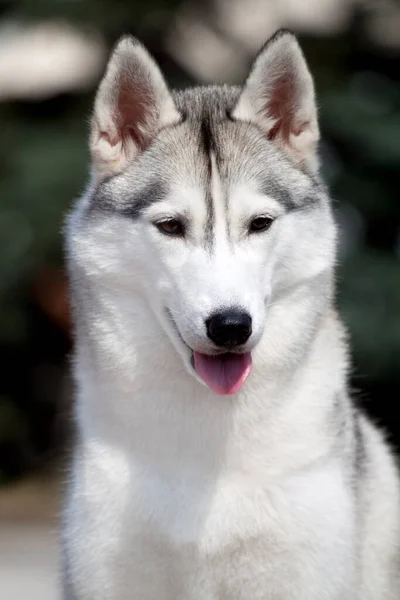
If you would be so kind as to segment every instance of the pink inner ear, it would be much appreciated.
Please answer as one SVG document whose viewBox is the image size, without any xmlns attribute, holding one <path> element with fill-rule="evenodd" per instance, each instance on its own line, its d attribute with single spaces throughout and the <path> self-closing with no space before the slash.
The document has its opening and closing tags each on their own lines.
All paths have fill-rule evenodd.
<svg viewBox="0 0 400 600">
<path fill-rule="evenodd" d="M 265 109 L 267 114 L 275 120 L 275 124 L 267 133 L 268 140 L 274 140 L 279 136 L 283 141 L 287 142 L 291 133 L 294 129 L 294 118 L 296 109 L 295 102 L 295 84 L 293 77 L 285 76 L 276 81 L 272 92 L 268 98 Z"/>
<path fill-rule="evenodd" d="M 118 84 L 119 90 L 117 104 L 114 116 L 120 137 L 123 141 L 129 138 L 133 139 L 136 145 L 143 149 L 146 147 L 146 141 L 143 132 L 146 122 L 152 117 L 147 113 L 152 111 L 152 104 L 154 104 L 150 91 L 139 87 L 134 87 L 134 82 L 127 77 L 123 77 Z"/>
</svg>

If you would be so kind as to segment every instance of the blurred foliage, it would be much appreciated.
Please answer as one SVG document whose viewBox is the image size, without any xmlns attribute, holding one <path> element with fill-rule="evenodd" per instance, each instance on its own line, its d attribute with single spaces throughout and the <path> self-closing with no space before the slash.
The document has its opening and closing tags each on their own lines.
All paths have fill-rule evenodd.
<svg viewBox="0 0 400 600">
<path fill-rule="evenodd" d="M 347 243 L 338 277 L 341 308 L 353 340 L 355 363 L 353 385 L 367 393 L 369 409 L 387 425 L 400 442 L 399 426 L 395 420 L 395 403 L 400 387 L 400 204 L 398 200 L 400 152 L 400 81 L 399 56 L 371 43 L 363 32 L 362 15 L 358 15 L 345 35 L 320 38 L 304 37 L 302 42 L 317 83 L 323 143 L 324 168 Z M 18 475 L 49 460 L 62 437 L 57 422 L 65 406 L 60 401 L 69 342 L 67 333 L 43 310 L 34 293 L 36 277 L 45 268 L 62 269 L 62 230 L 65 214 L 85 184 L 88 159 L 86 141 L 92 93 L 84 92 L 54 97 L 42 101 L 0 103 L 2 142 L 0 150 L 0 233 L 2 244 L 0 259 L 0 346 L 1 368 L 0 408 L 0 480 Z M 27 20 L 61 17 L 79 25 L 100 30 L 110 46 L 122 32 L 130 32 L 141 37 L 160 61 L 170 80 L 175 82 L 190 81 L 163 52 L 160 38 L 180 1 L 176 0 L 39 0 L 10 0 L 0 3 L 0 18 Z"/>
</svg>

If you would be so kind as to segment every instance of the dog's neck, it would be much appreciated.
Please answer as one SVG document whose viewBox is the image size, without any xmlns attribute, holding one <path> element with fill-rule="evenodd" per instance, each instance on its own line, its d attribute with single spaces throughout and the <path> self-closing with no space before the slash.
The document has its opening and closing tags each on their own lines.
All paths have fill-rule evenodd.
<svg viewBox="0 0 400 600">
<path fill-rule="evenodd" d="M 139 462 L 152 463 L 156 469 L 167 473 L 173 468 L 188 468 L 208 472 L 222 463 L 246 469 L 251 458 L 247 451 L 254 456 L 267 446 L 271 470 L 284 468 L 286 451 L 288 464 L 293 462 L 292 449 L 298 446 L 298 464 L 310 460 L 313 447 L 326 448 L 330 441 L 326 429 L 334 411 L 335 397 L 344 391 L 346 362 L 341 341 L 337 338 L 335 316 L 328 306 L 321 314 L 311 309 L 308 289 L 294 297 L 276 303 L 271 309 L 267 323 L 267 332 L 253 354 L 253 371 L 241 392 L 234 396 L 220 397 L 215 395 L 189 372 L 144 299 L 130 298 L 129 303 L 115 300 L 111 293 L 105 292 L 97 297 L 96 319 L 83 318 L 78 328 L 76 371 L 81 386 L 78 404 L 79 424 L 85 429 L 85 440 L 96 440 L 112 446 L 124 446 Z M 280 455 L 278 462 L 276 455 L 278 446 Z"/>
</svg>

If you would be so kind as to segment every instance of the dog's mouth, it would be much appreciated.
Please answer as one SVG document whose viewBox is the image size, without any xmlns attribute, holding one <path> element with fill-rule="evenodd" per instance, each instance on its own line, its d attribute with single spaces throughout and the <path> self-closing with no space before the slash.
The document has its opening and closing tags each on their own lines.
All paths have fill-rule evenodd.
<svg viewBox="0 0 400 600">
<path fill-rule="evenodd" d="M 165 308 L 165 312 L 175 332 L 183 344 L 191 353 L 191 364 L 198 377 L 217 395 L 231 395 L 236 393 L 241 389 L 252 370 L 252 358 L 250 352 L 216 352 L 213 354 L 207 354 L 196 351 L 189 347 L 182 337 L 171 312 L 168 308 Z"/>
<path fill-rule="evenodd" d="M 230 353 L 224 353 L 216 355 L 208 355 L 193 351 L 192 362 L 194 368 L 197 374 L 212 391 L 218 395 L 231 395 L 237 393 L 242 387 L 247 378 L 250 374 L 252 369 L 252 360 L 250 352 L 238 354 Z"/>
</svg>

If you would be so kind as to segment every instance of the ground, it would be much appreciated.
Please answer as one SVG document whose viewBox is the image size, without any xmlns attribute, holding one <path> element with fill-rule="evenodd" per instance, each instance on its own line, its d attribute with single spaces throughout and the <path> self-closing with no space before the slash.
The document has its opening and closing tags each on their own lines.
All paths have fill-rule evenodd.
<svg viewBox="0 0 400 600">
<path fill-rule="evenodd" d="M 58 530 L 59 498 L 57 481 L 45 479 L 34 480 L 10 487 L 0 488 L 0 597 L 5 600 L 60 600 L 58 581 Z"/>
</svg>

